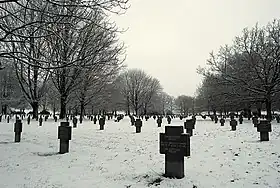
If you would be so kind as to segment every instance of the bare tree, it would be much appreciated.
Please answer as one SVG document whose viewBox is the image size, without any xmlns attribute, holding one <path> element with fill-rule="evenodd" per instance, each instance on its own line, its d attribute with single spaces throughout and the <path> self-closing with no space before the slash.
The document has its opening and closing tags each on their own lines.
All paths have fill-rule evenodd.
<svg viewBox="0 0 280 188">
<path fill-rule="evenodd" d="M 102 14 L 106 14 L 110 13 L 119 14 L 125 13 L 128 7 L 128 0 L 90 0 L 86 1 L 76 0 L 66 0 L 62 1 L 54 0 L 43 0 L 39 1 L 35 0 L 17 0 L 13 1 L 2 1 L 0 4 L 0 43 L 25 43 L 26 40 L 32 38 L 36 39 L 41 38 L 45 39 L 51 36 L 56 36 L 60 34 L 57 31 L 57 27 L 52 27 L 55 25 L 61 25 L 62 28 L 67 23 L 67 19 L 75 17 L 75 19 L 81 20 L 85 23 L 90 23 L 93 19 L 89 19 L 89 15 L 97 11 Z M 45 63 L 49 65 L 49 62 L 44 59 L 38 59 L 28 54 L 16 52 L 5 48 L 0 49 L 0 57 L 12 58 L 12 59 L 16 58 L 20 55 L 23 62 L 30 65 L 34 62 L 41 62 L 35 65 L 45 69 L 50 69 L 59 68 L 72 65 L 73 61 L 67 62 L 59 65 L 55 64 L 50 64 L 53 66 L 41 66 Z M 24 31 L 32 29 L 35 31 L 41 31 L 39 35 L 30 35 L 31 33 Z M 109 28 L 100 23 L 96 22 L 96 26 L 109 30 L 114 27 Z M 69 11 L 65 11 L 72 9 L 79 10 L 79 13 L 74 14 Z M 34 19 L 25 19 L 25 17 L 31 17 Z M 36 46 L 37 42 L 32 45 Z"/>
<path fill-rule="evenodd" d="M 119 86 L 120 90 L 123 95 L 124 99 L 126 99 L 128 105 L 132 107 L 137 116 L 138 114 L 139 116 L 139 111 L 142 107 L 144 110 L 143 114 L 144 113 L 146 113 L 146 108 L 150 102 L 152 97 L 158 92 L 162 90 L 160 83 L 158 80 L 148 75 L 143 71 L 138 69 L 130 69 L 123 73 L 119 76 Z"/>
</svg>

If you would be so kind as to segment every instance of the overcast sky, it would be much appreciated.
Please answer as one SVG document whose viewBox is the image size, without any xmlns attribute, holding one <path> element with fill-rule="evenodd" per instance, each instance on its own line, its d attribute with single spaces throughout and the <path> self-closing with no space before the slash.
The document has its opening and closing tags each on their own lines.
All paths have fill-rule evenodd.
<svg viewBox="0 0 280 188">
<path fill-rule="evenodd" d="M 130 0 L 131 7 L 125 14 L 114 18 L 120 28 L 128 28 L 128 31 L 120 36 L 127 46 L 127 58 L 125 64 L 130 68 L 141 68 L 149 74 L 159 79 L 164 89 L 164 91 L 171 95 L 176 96 L 184 94 L 193 96 L 202 78 L 196 71 L 197 67 L 205 65 L 211 51 L 215 51 L 222 45 L 231 43 L 235 36 L 239 35 L 244 27 L 252 27 L 258 22 L 262 27 L 275 18 L 280 19 L 280 0 L 171 0 Z"/>
</svg>

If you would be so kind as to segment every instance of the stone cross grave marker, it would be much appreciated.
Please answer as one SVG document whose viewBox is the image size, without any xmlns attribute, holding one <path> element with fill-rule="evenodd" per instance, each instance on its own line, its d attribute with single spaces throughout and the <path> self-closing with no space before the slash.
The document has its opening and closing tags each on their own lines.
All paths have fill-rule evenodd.
<svg viewBox="0 0 280 188">
<path fill-rule="evenodd" d="M 160 116 L 159 115 L 157 121 L 158 127 L 161 127 L 162 121 L 162 117 Z"/>
<path fill-rule="evenodd" d="M 191 135 L 189 136 L 193 136 L 193 129 L 195 129 L 195 119 L 187 119 L 184 123 L 184 128 L 187 130 L 185 131 Z"/>
<path fill-rule="evenodd" d="M 258 117 L 256 116 L 255 115 L 252 119 L 252 121 L 254 125 L 254 127 L 257 127 L 258 123 Z"/>
<path fill-rule="evenodd" d="M 105 121 L 105 117 L 100 117 L 99 121 L 100 129 L 100 130 L 104 130 Z"/>
<path fill-rule="evenodd" d="M 30 125 L 31 118 L 30 115 L 27 117 L 27 124 Z"/>
<path fill-rule="evenodd" d="M 218 116 L 216 114 L 214 117 L 214 122 L 217 123 L 218 123 Z"/>
<path fill-rule="evenodd" d="M 68 153 L 69 151 L 69 140 L 71 140 L 72 132 L 72 128 L 73 127 L 69 126 L 69 122 L 61 122 L 59 127 L 58 128 L 58 139 L 60 139 L 60 144 L 59 153 L 61 154 Z"/>
<path fill-rule="evenodd" d="M 231 130 L 234 131 L 236 130 L 237 122 L 235 119 L 231 119 L 230 122 Z"/>
<path fill-rule="evenodd" d="M 280 123 L 280 116 L 278 115 L 277 114 L 276 119 L 277 123 Z M 0 122 L 1 122 L 1 121 L 0 120 Z"/>
<path fill-rule="evenodd" d="M 22 123 L 20 119 L 17 119 L 15 123 L 14 124 L 15 139 L 15 142 L 20 142 L 21 138 L 22 128 Z"/>
<path fill-rule="evenodd" d="M 169 116 L 168 115 L 167 120 L 168 124 L 171 124 L 171 117 Z"/>
<path fill-rule="evenodd" d="M 224 126 L 225 122 L 225 119 L 223 118 L 221 118 L 220 121 L 221 126 Z"/>
<path fill-rule="evenodd" d="M 135 119 L 133 115 L 128 116 L 130 117 L 131 126 L 134 126 L 135 124 Z"/>
<path fill-rule="evenodd" d="M 257 126 L 257 131 L 260 132 L 260 141 L 269 141 L 269 132 L 273 131 L 272 130 L 270 121 L 266 120 L 260 120 L 260 121 Z"/>
<path fill-rule="evenodd" d="M 42 126 L 43 119 L 42 116 L 40 116 L 39 121 L 39 126 Z"/>
<path fill-rule="evenodd" d="M 138 118 L 137 120 L 136 118 L 135 125 L 136 129 L 136 133 L 141 133 L 142 122 L 140 118 Z"/>
<path fill-rule="evenodd" d="M 243 116 L 241 114 L 239 117 L 239 124 L 242 124 L 243 122 Z"/>
<path fill-rule="evenodd" d="M 97 119 L 96 114 L 93 119 L 94 123 L 95 125 L 97 121 Z"/>
<path fill-rule="evenodd" d="M 165 133 L 160 133 L 160 154 L 165 154 L 165 175 L 166 177 L 175 178 L 183 178 L 184 176 L 184 156 L 190 156 L 190 135 L 188 134 L 184 134 L 183 131 L 183 126 L 166 126 L 165 129 Z"/>
<path fill-rule="evenodd" d="M 73 123 L 73 128 L 76 128 L 77 126 L 78 119 L 75 117 L 74 116 L 72 121 Z"/>
</svg>

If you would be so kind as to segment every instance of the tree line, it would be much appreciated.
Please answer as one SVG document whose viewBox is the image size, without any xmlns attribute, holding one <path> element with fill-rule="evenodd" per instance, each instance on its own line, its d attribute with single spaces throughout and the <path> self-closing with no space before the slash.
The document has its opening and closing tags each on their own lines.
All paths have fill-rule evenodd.
<svg viewBox="0 0 280 188">
<path fill-rule="evenodd" d="M 23 110 L 32 107 L 32 118 L 38 119 L 39 108 L 46 110 L 51 110 L 55 113 L 59 112 L 59 119 L 65 118 L 67 114 L 74 114 L 84 116 L 85 113 L 93 114 L 102 113 L 115 113 L 119 111 L 124 111 L 128 114 L 134 113 L 135 115 L 146 114 L 174 114 L 176 110 L 185 115 L 189 113 L 193 105 L 193 98 L 186 96 L 173 97 L 164 92 L 159 80 L 138 69 L 126 69 L 124 64 L 125 56 L 125 45 L 118 39 L 118 34 L 124 32 L 108 17 L 112 14 L 123 14 L 129 7 L 128 0 L 92 0 L 88 1 L 74 0 L 65 0 L 61 1 L 51 0 L 34 1 L 17 0 L 19 1 L 1 1 L 0 6 L 0 72 L 0 101 L 2 113 L 7 114 L 12 107 Z"/>
<path fill-rule="evenodd" d="M 217 53 L 211 52 L 208 61 L 207 67 L 199 68 L 198 72 L 204 76 L 203 81 L 197 92 L 197 108 L 201 111 L 211 111 L 226 114 L 232 111 L 242 111 L 250 117 L 253 111 L 256 115 L 261 116 L 261 111 L 266 110 L 268 119 L 272 119 L 272 111 L 279 110 L 280 72 L 280 20 L 275 20 L 262 27 L 257 24 L 252 28 L 245 28 L 240 36 L 235 37 L 232 45 L 227 45 L 221 46 Z"/>
</svg>

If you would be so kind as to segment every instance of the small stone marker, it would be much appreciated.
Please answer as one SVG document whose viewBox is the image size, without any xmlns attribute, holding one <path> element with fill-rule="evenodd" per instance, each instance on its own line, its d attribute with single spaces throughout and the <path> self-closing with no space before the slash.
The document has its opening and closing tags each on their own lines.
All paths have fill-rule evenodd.
<svg viewBox="0 0 280 188">
<path fill-rule="evenodd" d="M 15 138 L 15 142 L 20 142 L 21 138 L 22 127 L 22 123 L 21 120 L 18 119 L 18 121 L 17 119 L 14 125 Z"/>
<path fill-rule="evenodd" d="M 74 116 L 72 121 L 73 123 L 73 128 L 76 128 L 77 126 L 78 119 L 75 117 Z"/>
<path fill-rule="evenodd" d="M 195 119 L 187 119 L 184 123 L 184 128 L 185 128 L 187 133 L 191 136 L 193 136 L 193 129 L 195 129 Z"/>
<path fill-rule="evenodd" d="M 69 127 L 69 122 L 61 122 L 59 127 L 58 128 L 58 139 L 60 139 L 60 144 L 59 153 L 61 154 L 68 153 L 69 151 L 69 140 L 71 140 L 72 131 L 72 127 L 70 125 Z"/>
<path fill-rule="evenodd" d="M 183 116 L 181 114 L 179 118 L 180 118 L 181 121 L 183 118 Z"/>
<path fill-rule="evenodd" d="M 30 125 L 31 118 L 30 115 L 27 117 L 27 124 Z"/>
<path fill-rule="evenodd" d="M 57 116 L 54 116 L 54 120 L 56 123 L 58 119 Z"/>
<path fill-rule="evenodd" d="M 0 115 L 0 122 L 2 122 L 2 115 Z"/>
<path fill-rule="evenodd" d="M 105 117 L 100 117 L 99 121 L 100 129 L 100 130 L 104 130 L 105 121 Z"/>
<path fill-rule="evenodd" d="M 44 117 L 45 121 L 49 120 L 48 119 L 48 116 L 47 115 Z"/>
<path fill-rule="evenodd" d="M 217 123 L 218 123 L 218 118 L 216 114 L 214 117 L 214 122 Z"/>
<path fill-rule="evenodd" d="M 188 134 L 184 134 L 183 131 L 183 126 L 166 126 L 165 129 L 165 133 L 160 133 L 160 154 L 165 154 L 165 175 L 166 177 L 175 178 L 183 178 L 184 176 L 184 156 L 190 156 L 190 135 Z"/>
<path fill-rule="evenodd" d="M 255 115 L 252 119 L 252 121 L 254 125 L 254 127 L 257 127 L 258 123 L 258 117 L 256 116 Z"/>
<path fill-rule="evenodd" d="M 83 117 L 81 115 L 79 119 L 80 123 L 81 125 L 83 121 Z"/>
<path fill-rule="evenodd" d="M 131 126 L 134 126 L 135 124 L 135 119 L 131 114 L 130 116 Z"/>
<path fill-rule="evenodd" d="M 147 122 L 149 118 L 150 117 L 146 115 L 145 118 L 145 119 Z"/>
<path fill-rule="evenodd" d="M 168 124 L 171 124 L 171 117 L 169 116 L 168 115 L 167 120 Z"/>
<path fill-rule="evenodd" d="M 230 122 L 231 130 L 234 131 L 236 130 L 237 122 L 235 119 L 231 119 Z"/>
<path fill-rule="evenodd" d="M 93 119 L 94 123 L 95 125 L 97 121 L 97 120 L 96 116 L 95 115 Z"/>
<path fill-rule="evenodd" d="M 137 118 L 139 119 L 136 119 L 135 124 L 136 129 L 136 133 L 141 133 L 142 122 L 141 119 Z"/>
<path fill-rule="evenodd" d="M 7 119 L 7 123 L 11 122 L 10 121 L 10 116 L 8 115 Z"/>
<path fill-rule="evenodd" d="M 225 122 L 225 119 L 223 118 L 220 119 L 221 126 L 224 126 Z"/>
<path fill-rule="evenodd" d="M 159 115 L 157 121 L 158 127 L 161 127 L 162 121 L 162 119 Z"/>
<path fill-rule="evenodd" d="M 260 132 L 260 141 L 269 141 L 269 132 L 273 131 L 272 130 L 270 121 L 266 120 L 260 120 L 260 121 L 257 126 L 257 131 Z"/>
<path fill-rule="evenodd" d="M 277 123 L 280 123 L 280 116 L 278 115 L 277 114 L 276 119 Z M 0 120 L 0 122 L 1 122 L 1 121 Z"/>
<path fill-rule="evenodd" d="M 240 115 L 239 120 L 239 124 L 242 124 L 243 123 L 243 119 L 242 115 Z"/>
<path fill-rule="evenodd" d="M 42 116 L 40 116 L 39 121 L 39 126 L 42 126 L 43 119 Z"/>
</svg>

